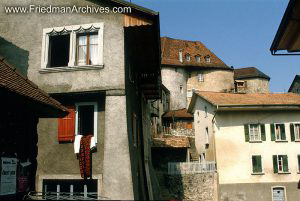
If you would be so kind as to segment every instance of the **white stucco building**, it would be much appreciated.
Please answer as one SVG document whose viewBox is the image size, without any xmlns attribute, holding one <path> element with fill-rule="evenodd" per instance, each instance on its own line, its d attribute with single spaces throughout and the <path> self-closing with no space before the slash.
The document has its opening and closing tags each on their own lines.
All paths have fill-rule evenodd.
<svg viewBox="0 0 300 201">
<path fill-rule="evenodd" d="M 300 174 L 300 95 L 290 93 L 274 94 L 242 94 L 207 92 L 198 92 L 193 94 L 190 106 L 188 111 L 194 114 L 195 138 L 197 150 L 200 155 L 200 160 L 213 161 L 217 163 L 219 200 L 241 200 L 256 201 L 260 200 L 269 201 L 289 200 L 290 201 L 299 200 L 300 194 L 299 186 Z"/>
</svg>

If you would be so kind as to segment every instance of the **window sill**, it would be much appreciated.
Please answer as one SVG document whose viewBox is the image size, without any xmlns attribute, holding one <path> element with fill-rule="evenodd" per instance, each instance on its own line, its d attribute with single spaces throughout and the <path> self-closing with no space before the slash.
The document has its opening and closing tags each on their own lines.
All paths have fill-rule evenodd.
<svg viewBox="0 0 300 201">
<path fill-rule="evenodd" d="M 275 140 L 275 142 L 280 142 L 278 143 L 283 142 L 288 142 L 288 140 Z"/>
<path fill-rule="evenodd" d="M 300 142 L 300 139 L 297 139 L 293 142 Z"/>
<path fill-rule="evenodd" d="M 266 173 L 262 172 L 254 173 L 252 171 L 251 175 L 264 175 Z"/>
<path fill-rule="evenodd" d="M 291 172 L 278 172 L 278 174 L 291 174 Z"/>
<path fill-rule="evenodd" d="M 64 72 L 79 71 L 90 70 L 94 70 L 103 69 L 104 67 L 104 65 L 88 65 L 84 66 L 75 66 L 59 67 L 52 67 L 44 68 L 38 71 L 43 74 L 46 73 L 51 73 Z"/>
<path fill-rule="evenodd" d="M 262 140 L 252 141 L 249 140 L 249 143 L 262 143 L 263 141 Z"/>
</svg>

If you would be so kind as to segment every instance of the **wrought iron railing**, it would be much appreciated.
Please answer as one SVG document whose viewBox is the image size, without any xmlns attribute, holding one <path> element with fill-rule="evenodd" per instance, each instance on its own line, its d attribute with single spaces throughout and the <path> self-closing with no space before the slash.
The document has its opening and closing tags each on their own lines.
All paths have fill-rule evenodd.
<svg viewBox="0 0 300 201">
<path fill-rule="evenodd" d="M 25 195 L 23 199 L 26 200 L 110 200 L 110 199 L 105 197 L 99 196 L 95 193 L 87 192 L 88 193 L 74 192 L 48 192 L 44 193 L 40 192 L 30 192 L 26 195 Z"/>
<path fill-rule="evenodd" d="M 213 161 L 209 161 L 205 162 L 200 162 L 202 163 L 196 162 L 169 162 L 168 165 L 168 174 L 186 174 L 201 173 L 216 172 L 216 163 Z"/>
</svg>

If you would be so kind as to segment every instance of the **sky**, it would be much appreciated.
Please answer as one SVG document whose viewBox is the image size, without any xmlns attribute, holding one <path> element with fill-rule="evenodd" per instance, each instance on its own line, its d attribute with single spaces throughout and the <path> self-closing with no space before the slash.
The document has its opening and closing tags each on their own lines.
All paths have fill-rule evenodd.
<svg viewBox="0 0 300 201">
<path fill-rule="evenodd" d="M 271 92 L 287 92 L 296 74 L 300 74 L 300 56 L 272 56 L 269 50 L 288 3 L 288 0 L 131 0 L 131 2 L 147 8 L 151 9 L 160 13 L 160 26 L 161 36 L 167 36 L 172 38 L 196 41 L 200 41 L 229 66 L 236 68 L 247 67 L 256 67 L 271 77 L 270 84 L 270 88 Z"/>
</svg>

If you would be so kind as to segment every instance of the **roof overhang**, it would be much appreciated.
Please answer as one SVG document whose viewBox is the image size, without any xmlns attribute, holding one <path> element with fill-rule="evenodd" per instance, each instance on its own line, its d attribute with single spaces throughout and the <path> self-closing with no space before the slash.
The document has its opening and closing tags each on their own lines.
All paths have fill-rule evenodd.
<svg viewBox="0 0 300 201">
<path fill-rule="evenodd" d="M 300 1 L 298 0 L 290 0 L 278 29 L 270 49 L 272 55 L 299 55 L 300 49 Z M 278 51 L 286 51 L 286 53 L 275 53 Z"/>
<path fill-rule="evenodd" d="M 292 110 L 292 111 L 296 110 L 300 110 L 300 105 L 218 105 L 217 107 L 217 111 L 270 111 L 274 110 L 279 111 L 283 111 Z"/>
</svg>

